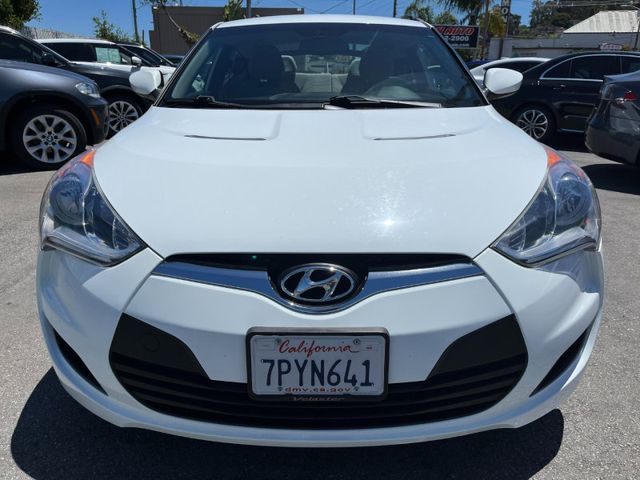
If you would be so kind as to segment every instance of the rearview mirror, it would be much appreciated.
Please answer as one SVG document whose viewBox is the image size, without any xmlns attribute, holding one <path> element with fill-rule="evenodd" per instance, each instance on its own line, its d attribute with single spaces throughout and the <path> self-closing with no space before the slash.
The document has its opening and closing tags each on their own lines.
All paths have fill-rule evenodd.
<svg viewBox="0 0 640 480">
<path fill-rule="evenodd" d="M 131 62 L 134 66 L 138 67 L 142 66 L 142 61 L 139 57 L 135 56 L 132 56 L 131 58 Z"/>
<path fill-rule="evenodd" d="M 484 76 L 484 85 L 487 91 L 490 100 L 510 95 L 516 92 L 520 88 L 523 78 L 522 73 L 510 69 L 500 68 L 492 68 L 487 70 Z"/>
<path fill-rule="evenodd" d="M 144 96 L 150 95 L 152 93 L 161 85 L 162 80 L 161 73 L 157 70 L 139 70 L 134 72 L 128 77 L 132 88 L 137 94 Z"/>
</svg>

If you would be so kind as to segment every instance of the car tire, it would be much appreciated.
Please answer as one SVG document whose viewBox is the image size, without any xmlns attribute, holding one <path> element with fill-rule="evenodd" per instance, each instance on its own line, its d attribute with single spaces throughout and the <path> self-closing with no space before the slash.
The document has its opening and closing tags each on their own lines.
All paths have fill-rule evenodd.
<svg viewBox="0 0 640 480">
<path fill-rule="evenodd" d="M 533 104 L 524 106 L 517 110 L 513 117 L 513 123 L 534 139 L 543 143 L 547 143 L 552 140 L 556 133 L 556 124 L 555 119 L 551 111 L 547 108 L 543 106 Z"/>
<path fill-rule="evenodd" d="M 20 161 L 32 168 L 41 170 L 56 169 L 78 154 L 86 149 L 87 137 L 85 129 L 77 117 L 69 111 L 52 104 L 33 105 L 26 108 L 11 121 L 12 125 L 9 135 L 10 149 Z"/>
<path fill-rule="evenodd" d="M 107 137 L 110 138 L 124 128 L 139 118 L 143 112 L 142 108 L 137 100 L 133 96 L 126 93 L 116 93 L 112 94 L 103 95 L 109 104 L 108 117 L 108 126 Z"/>
</svg>

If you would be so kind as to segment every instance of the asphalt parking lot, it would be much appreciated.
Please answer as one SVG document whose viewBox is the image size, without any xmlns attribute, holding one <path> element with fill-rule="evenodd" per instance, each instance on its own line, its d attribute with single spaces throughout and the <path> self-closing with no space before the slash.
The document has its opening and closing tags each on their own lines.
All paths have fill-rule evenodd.
<svg viewBox="0 0 640 480">
<path fill-rule="evenodd" d="M 599 339 L 584 379 L 567 404 L 535 422 L 519 430 L 499 430 L 466 437 L 416 445 L 358 449 L 282 449 L 224 445 L 174 437 L 147 431 L 118 429 L 87 412 L 62 390 L 52 369 L 39 330 L 34 289 L 37 246 L 37 217 L 41 194 L 52 172 L 28 172 L 2 156 L 0 167 L 0 366 L 0 478 L 72 479 L 79 478 L 128 478 L 303 479 L 307 480 L 350 479 L 521 479 L 533 477 L 543 479 L 637 479 L 640 475 L 640 376 L 638 366 L 640 362 L 640 170 L 606 161 L 584 151 L 580 139 L 567 138 L 559 146 L 583 166 L 597 188 L 603 212 L 606 277 L 606 308 Z"/>
</svg>

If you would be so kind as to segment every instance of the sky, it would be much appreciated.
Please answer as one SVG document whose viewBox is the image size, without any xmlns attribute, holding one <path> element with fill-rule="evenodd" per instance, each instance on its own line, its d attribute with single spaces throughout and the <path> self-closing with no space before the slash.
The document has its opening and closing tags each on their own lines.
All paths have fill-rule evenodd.
<svg viewBox="0 0 640 480">
<path fill-rule="evenodd" d="M 28 24 L 32 26 L 47 28 L 84 36 L 94 36 L 92 17 L 99 15 L 101 10 L 105 10 L 110 21 L 129 33 L 133 33 L 132 0 L 39 0 L 41 7 L 41 18 Z M 354 0 L 252 0 L 253 7 L 304 7 L 306 13 L 323 13 L 329 9 L 329 13 L 340 13 L 351 14 Z M 356 0 L 356 9 L 359 14 L 392 16 L 393 0 Z M 138 28 L 145 31 L 145 39 L 148 39 L 148 31 L 153 29 L 151 7 L 144 4 L 144 0 L 135 0 L 138 10 Z M 523 23 L 528 24 L 532 0 L 512 0 L 512 12 L 521 15 Z M 184 6 L 223 6 L 226 0 L 183 0 Z M 398 0 L 398 15 L 402 13 L 411 0 Z M 431 3 L 436 11 L 442 10 L 435 0 Z"/>
</svg>

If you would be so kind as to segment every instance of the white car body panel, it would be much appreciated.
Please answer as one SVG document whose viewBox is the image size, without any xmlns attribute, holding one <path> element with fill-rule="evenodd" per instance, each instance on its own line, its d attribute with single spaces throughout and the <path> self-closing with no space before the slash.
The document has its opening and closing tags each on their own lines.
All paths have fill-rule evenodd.
<svg viewBox="0 0 640 480">
<path fill-rule="evenodd" d="M 533 421 L 559 406 L 576 388 L 593 348 L 602 315 L 604 281 L 601 245 L 571 251 L 534 267 L 522 266 L 491 247 L 534 199 L 549 172 L 547 151 L 488 106 L 459 108 L 266 110 L 155 107 L 94 152 L 93 173 L 101 193 L 129 228 L 145 243 L 136 253 L 108 267 L 97 265 L 46 242 L 39 253 L 36 284 L 39 315 L 45 341 L 61 384 L 83 406 L 113 424 L 221 442 L 290 447 L 339 447 L 389 445 L 433 440 L 499 428 L 516 428 Z M 427 382 L 449 349 L 464 336 L 506 319 L 519 338 L 499 336 L 496 342 L 517 348 L 497 358 L 495 344 L 482 337 L 487 350 L 479 361 L 467 347 L 460 362 L 424 390 L 438 392 L 417 402 L 410 392 L 408 401 L 432 412 L 456 406 L 458 414 L 399 426 L 395 418 L 422 413 L 397 414 L 397 403 L 373 405 L 391 420 L 390 426 L 308 428 L 297 425 L 246 426 L 236 420 L 254 418 L 236 409 L 253 408 L 253 416 L 267 408 L 248 394 L 246 340 L 249 329 L 339 329 L 346 335 L 363 328 L 389 332 L 388 384 L 404 389 L 404 383 Z M 217 283 L 206 278 L 165 274 L 172 255 L 238 253 L 374 254 L 376 261 L 391 253 L 463 255 L 444 265 L 388 267 L 389 287 L 359 297 L 379 271 L 369 269 L 353 302 L 333 303 L 325 312 L 284 298 L 270 273 L 244 264 L 230 266 L 182 259 L 183 265 L 219 271 L 233 279 L 260 278 L 265 291 L 239 283 Z M 124 319 L 131 319 L 154 339 L 171 337 L 201 370 L 172 368 L 170 354 L 136 334 L 125 339 L 135 351 L 118 377 L 112 355 L 128 358 L 112 348 Z M 427 28 L 419 22 L 388 17 L 300 16 L 259 18 L 222 24 L 218 27 L 304 22 L 365 22 Z M 187 414 L 164 413 L 158 405 L 204 410 L 213 403 L 231 405 L 232 413 L 223 420 L 194 420 Z M 463 265 L 473 274 L 443 277 L 417 284 L 393 284 L 399 276 Z M 216 381 L 240 390 L 241 402 L 212 397 Z M 152 398 L 150 406 L 126 384 L 127 374 Z M 476 412 L 458 413 L 469 405 L 481 405 L 504 389 L 504 395 Z M 193 390 L 179 391 L 162 369 L 185 374 L 175 382 Z M 163 353 L 159 363 L 135 355 L 145 350 Z M 556 375 L 548 375 L 567 351 L 572 354 Z"/>
<path fill-rule="evenodd" d="M 429 109 L 292 111 L 194 110 L 153 107 L 147 114 L 98 150 L 95 162 L 96 178 L 111 203 L 143 241 L 162 256 L 186 252 L 292 252 L 410 252 L 457 253 L 473 257 L 499 237 L 527 205 L 543 181 L 546 171 L 546 155 L 543 148 L 489 107 L 453 109 Z M 148 211 L 159 211 L 173 222 L 170 230 Z M 461 170 L 475 181 L 458 182 Z M 494 182 L 497 171 L 505 181 Z"/>
</svg>

